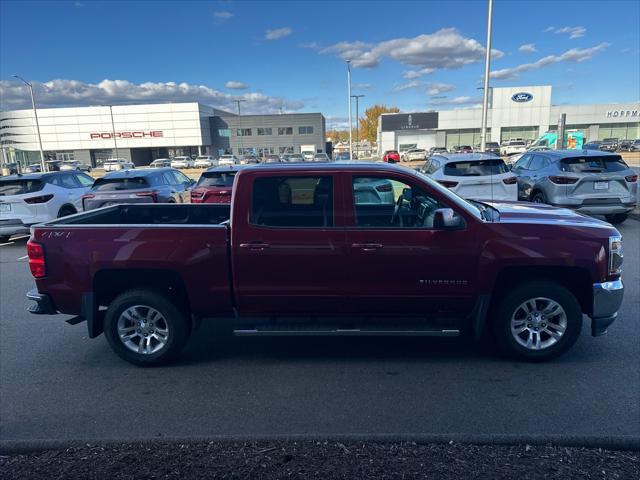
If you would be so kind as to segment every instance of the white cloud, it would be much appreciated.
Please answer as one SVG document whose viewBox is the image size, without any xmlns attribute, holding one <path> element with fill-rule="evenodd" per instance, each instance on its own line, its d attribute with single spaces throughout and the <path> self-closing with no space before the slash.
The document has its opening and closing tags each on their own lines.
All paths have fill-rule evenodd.
<svg viewBox="0 0 640 480">
<path fill-rule="evenodd" d="M 355 90 L 365 90 L 370 89 L 374 86 L 370 83 L 355 83 L 357 84 L 353 84 L 352 89 Z"/>
<path fill-rule="evenodd" d="M 476 40 L 462 36 L 455 28 L 445 28 L 430 34 L 424 34 L 411 38 L 399 38 L 385 41 L 375 44 L 360 42 L 340 42 L 318 50 L 322 53 L 333 53 L 345 60 L 351 60 L 354 67 L 371 68 L 377 67 L 383 58 L 389 58 L 402 64 L 427 69 L 452 69 L 480 61 L 484 56 L 484 47 Z M 492 56 L 499 58 L 504 55 L 500 50 L 492 50 Z M 410 76 L 416 73 L 405 73 Z"/>
<path fill-rule="evenodd" d="M 607 48 L 610 44 L 603 42 L 596 46 L 585 49 L 571 49 L 559 55 L 552 55 L 544 57 L 532 63 L 528 63 L 509 68 L 492 71 L 489 77 L 501 80 L 510 79 L 515 79 L 521 73 L 542 68 L 554 64 L 564 62 L 582 62 L 590 59 L 596 54 L 601 52 Z"/>
<path fill-rule="evenodd" d="M 569 34 L 569 38 L 572 39 L 579 38 L 584 36 L 586 32 L 586 28 L 583 26 L 576 26 L 574 27 L 568 26 L 556 28 L 557 27 L 550 26 L 545 29 L 544 32 L 552 32 L 556 34 Z"/>
<path fill-rule="evenodd" d="M 537 51 L 535 47 L 535 44 L 531 43 L 527 43 L 529 44 L 524 44 L 519 47 L 518 49 L 520 52 L 529 53 L 533 53 Z"/>
<path fill-rule="evenodd" d="M 394 92 L 398 92 L 406 90 L 411 89 L 419 88 L 423 86 L 422 82 L 421 82 L 417 80 L 413 80 L 402 84 L 398 84 L 394 85 L 393 90 Z"/>
<path fill-rule="evenodd" d="M 74 1 L 74 6 L 80 8 L 85 6 L 85 4 L 83 2 L 77 1 L 75 3 Z"/>
<path fill-rule="evenodd" d="M 409 80 L 419 78 L 425 75 L 433 73 L 436 70 L 432 68 L 422 68 L 424 69 L 416 70 L 410 70 L 406 71 L 402 74 L 404 78 Z"/>
<path fill-rule="evenodd" d="M 271 30 L 267 30 L 265 34 L 265 40 L 274 40 L 282 38 L 291 35 L 293 32 L 292 28 L 287 27 L 280 28 Z"/>
<path fill-rule="evenodd" d="M 225 87 L 229 89 L 236 89 L 240 90 L 241 89 L 245 89 L 249 87 L 246 83 L 234 81 L 230 80 L 225 83 Z"/>
<path fill-rule="evenodd" d="M 475 105 L 482 102 L 482 99 L 480 98 L 468 96 L 460 96 L 449 99 L 434 99 L 430 101 L 431 104 L 436 105 Z"/>
<path fill-rule="evenodd" d="M 449 92 L 455 90 L 455 85 L 444 83 L 430 83 L 428 85 L 426 93 L 431 96 L 435 95 L 439 95 L 442 93 Z"/>
<path fill-rule="evenodd" d="M 219 20 L 221 21 L 225 21 L 230 19 L 235 15 L 231 12 L 227 11 L 215 11 L 214 13 L 214 17 Z"/>
<path fill-rule="evenodd" d="M 286 111 L 295 111 L 304 108 L 303 102 L 287 100 L 281 97 L 274 97 L 255 92 L 248 92 L 238 95 L 228 93 L 203 85 L 169 82 L 147 82 L 136 84 L 126 80 L 104 80 L 96 84 L 86 83 L 78 80 L 56 79 L 44 83 L 34 82 L 34 89 L 39 107 L 65 107 L 118 104 L 198 102 L 231 112 L 235 111 L 234 99 L 244 99 L 243 110 L 247 113 L 278 113 L 281 107 Z M 13 109 L 32 108 L 26 86 L 19 82 L 3 80 L 0 83 L 0 109 Z"/>
</svg>

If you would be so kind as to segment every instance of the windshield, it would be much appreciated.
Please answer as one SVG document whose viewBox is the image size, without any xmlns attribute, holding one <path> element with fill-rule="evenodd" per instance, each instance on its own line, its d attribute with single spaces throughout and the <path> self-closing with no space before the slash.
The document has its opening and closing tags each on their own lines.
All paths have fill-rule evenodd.
<svg viewBox="0 0 640 480">
<path fill-rule="evenodd" d="M 574 157 L 562 159 L 560 163 L 562 171 L 566 172 L 581 173 L 617 172 L 629 169 L 628 166 L 620 156 L 613 156 Z"/>
<path fill-rule="evenodd" d="M 204 172 L 198 182 L 196 187 L 232 187 L 234 179 L 237 172 Z"/>
<path fill-rule="evenodd" d="M 509 170 L 504 161 L 500 159 L 492 159 L 488 160 L 468 161 L 446 163 L 444 169 L 444 174 L 450 176 L 474 176 L 493 175 L 507 173 Z"/>
<path fill-rule="evenodd" d="M 43 188 L 43 182 L 38 179 L 22 179 L 18 180 L 10 179 L 4 180 L 0 178 L 0 196 L 17 195 L 26 194 L 36 192 Z"/>
<path fill-rule="evenodd" d="M 131 178 L 101 178 L 96 180 L 92 188 L 92 191 L 101 192 L 105 192 L 129 190 L 139 189 L 148 187 L 150 185 L 145 178 L 139 177 L 133 177 Z"/>
</svg>

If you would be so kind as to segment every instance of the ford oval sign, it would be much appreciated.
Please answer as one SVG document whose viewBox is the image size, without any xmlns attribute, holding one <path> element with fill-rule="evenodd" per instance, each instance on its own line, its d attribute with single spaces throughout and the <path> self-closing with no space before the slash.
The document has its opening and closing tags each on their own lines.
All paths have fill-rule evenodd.
<svg viewBox="0 0 640 480">
<path fill-rule="evenodd" d="M 532 100 L 533 99 L 533 95 L 529 93 L 523 92 L 518 92 L 520 93 L 516 93 L 511 97 L 512 101 L 520 103 L 528 102 Z"/>
</svg>

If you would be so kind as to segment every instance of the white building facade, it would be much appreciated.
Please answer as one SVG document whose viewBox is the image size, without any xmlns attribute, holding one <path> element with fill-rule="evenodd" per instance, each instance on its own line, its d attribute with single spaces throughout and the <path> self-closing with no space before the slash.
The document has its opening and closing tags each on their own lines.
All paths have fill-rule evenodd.
<svg viewBox="0 0 640 480">
<path fill-rule="evenodd" d="M 577 105 L 552 105 L 552 86 L 524 86 L 491 89 L 488 117 L 488 141 L 500 142 L 513 138 L 522 138 L 526 140 L 535 140 L 546 132 L 556 130 L 560 116 L 566 113 L 566 129 L 582 131 L 587 140 L 601 140 L 605 138 L 632 139 L 640 138 L 640 105 L 636 103 Z M 454 110 L 405 114 L 381 114 L 378 124 L 378 154 L 388 150 L 406 150 L 410 148 L 453 147 L 463 145 L 474 147 L 480 144 L 481 107 Z"/>
</svg>

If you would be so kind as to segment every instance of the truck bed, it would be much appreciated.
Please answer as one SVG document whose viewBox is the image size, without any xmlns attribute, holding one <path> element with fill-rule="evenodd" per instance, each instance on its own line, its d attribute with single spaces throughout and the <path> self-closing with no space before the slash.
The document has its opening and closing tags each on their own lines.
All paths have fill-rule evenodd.
<svg viewBox="0 0 640 480">
<path fill-rule="evenodd" d="M 96 290 L 109 291 L 111 286 L 122 285 L 131 279 L 143 279 L 143 284 L 156 288 L 180 289 L 187 298 L 195 315 L 208 316 L 226 315 L 232 312 L 230 284 L 228 233 L 229 205 L 199 205 L 141 204 L 137 205 L 117 205 L 69 216 L 32 228 L 32 240 L 43 244 L 46 251 L 47 276 L 36 280 L 38 290 L 55 298 L 55 309 L 63 313 L 82 315 L 82 296 Z M 96 307 L 103 305 L 109 298 L 92 300 Z"/>
</svg>

